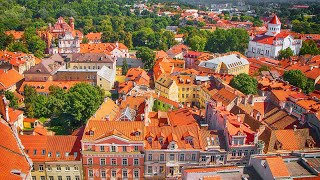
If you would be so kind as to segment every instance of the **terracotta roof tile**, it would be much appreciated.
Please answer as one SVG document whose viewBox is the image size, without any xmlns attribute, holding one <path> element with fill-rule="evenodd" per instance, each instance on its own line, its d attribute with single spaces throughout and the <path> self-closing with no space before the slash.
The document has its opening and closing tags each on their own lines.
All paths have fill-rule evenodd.
<svg viewBox="0 0 320 180">
<path fill-rule="evenodd" d="M 0 70 L 0 89 L 5 89 L 9 88 L 14 85 L 20 81 L 24 79 L 24 77 L 15 70 L 13 69 L 9 70 Z"/>
<path fill-rule="evenodd" d="M 129 121 L 131 122 L 125 121 L 101 121 L 89 120 L 86 126 L 82 139 L 82 141 L 90 142 L 102 137 L 102 136 L 107 137 L 109 132 L 112 130 L 116 130 L 120 132 L 123 136 L 127 137 L 130 141 L 143 141 L 144 139 L 144 131 L 142 131 L 140 135 L 138 136 L 135 135 L 135 129 L 139 129 L 143 130 L 144 129 L 144 122 L 140 121 Z M 92 136 L 89 135 L 89 131 L 91 130 L 94 129 L 94 135 Z"/>
<path fill-rule="evenodd" d="M 91 32 L 85 36 L 87 39 L 92 41 L 97 40 L 101 40 L 102 33 L 100 32 L 95 33 Z"/>
<path fill-rule="evenodd" d="M 95 113 L 90 119 L 93 120 L 99 120 L 97 121 L 106 120 L 108 117 L 109 121 L 110 121 L 117 120 L 115 119 L 119 116 L 120 110 L 120 109 L 116 103 L 111 99 L 110 98 L 106 98 L 102 104 L 101 104 L 99 108 Z"/>
<path fill-rule="evenodd" d="M 23 38 L 24 32 L 25 31 L 21 31 L 9 30 L 11 31 L 6 31 L 5 34 L 8 35 L 12 35 L 13 36 L 15 40 L 19 40 Z"/>
<path fill-rule="evenodd" d="M 12 174 L 11 171 L 16 170 L 21 171 L 22 174 L 28 175 L 31 169 L 31 166 L 28 161 L 22 150 L 18 145 L 17 139 L 15 137 L 12 130 L 11 129 L 3 120 L 0 120 L 0 134 L 1 138 L 0 155 L 1 156 L 0 161 L 0 179 L 8 179 L 13 180 L 17 179 L 22 179 L 22 177 Z"/>
<path fill-rule="evenodd" d="M 271 172 L 273 177 L 276 178 L 286 177 L 290 177 L 290 174 L 282 158 L 280 157 L 269 157 L 271 158 L 266 158 L 266 161 Z"/>
</svg>

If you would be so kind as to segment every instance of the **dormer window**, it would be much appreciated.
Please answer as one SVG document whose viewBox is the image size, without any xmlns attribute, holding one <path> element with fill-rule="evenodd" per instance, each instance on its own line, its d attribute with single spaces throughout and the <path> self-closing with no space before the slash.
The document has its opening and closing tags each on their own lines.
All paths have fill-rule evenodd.
<svg viewBox="0 0 320 180">
<path fill-rule="evenodd" d="M 147 140 L 150 144 L 152 141 L 152 137 L 148 137 Z"/>
<path fill-rule="evenodd" d="M 93 136 L 94 135 L 94 131 L 90 130 L 89 133 L 90 136 Z"/>
<path fill-rule="evenodd" d="M 163 138 L 161 137 L 160 136 L 158 140 L 160 144 L 163 144 Z"/>
<path fill-rule="evenodd" d="M 134 136 L 140 136 L 141 133 L 138 131 L 137 130 L 134 134 L 136 135 Z"/>
</svg>

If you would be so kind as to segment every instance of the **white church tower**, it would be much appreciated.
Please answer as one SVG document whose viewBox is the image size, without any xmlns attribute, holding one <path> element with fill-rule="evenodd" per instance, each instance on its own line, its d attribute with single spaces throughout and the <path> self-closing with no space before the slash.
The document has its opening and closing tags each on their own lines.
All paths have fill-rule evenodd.
<svg viewBox="0 0 320 180">
<path fill-rule="evenodd" d="M 277 16 L 276 14 L 268 24 L 268 30 L 265 34 L 265 35 L 270 36 L 274 36 L 280 33 L 281 31 L 281 23 L 278 17 Z"/>
</svg>

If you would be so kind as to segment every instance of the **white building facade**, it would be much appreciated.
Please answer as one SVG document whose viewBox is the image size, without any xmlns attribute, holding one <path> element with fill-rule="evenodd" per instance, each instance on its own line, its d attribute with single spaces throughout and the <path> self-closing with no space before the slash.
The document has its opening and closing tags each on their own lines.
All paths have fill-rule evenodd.
<svg viewBox="0 0 320 180">
<path fill-rule="evenodd" d="M 302 40 L 300 39 L 295 39 L 290 33 L 286 32 L 281 32 L 281 23 L 278 17 L 275 15 L 272 19 L 268 24 L 268 29 L 266 33 L 257 35 L 255 37 L 251 37 L 248 48 L 247 52 L 247 56 L 250 57 L 265 57 L 274 58 L 278 57 L 280 49 L 281 50 L 283 50 L 290 47 L 294 54 L 294 55 L 298 55 L 300 51 L 300 49 L 302 45 Z"/>
</svg>

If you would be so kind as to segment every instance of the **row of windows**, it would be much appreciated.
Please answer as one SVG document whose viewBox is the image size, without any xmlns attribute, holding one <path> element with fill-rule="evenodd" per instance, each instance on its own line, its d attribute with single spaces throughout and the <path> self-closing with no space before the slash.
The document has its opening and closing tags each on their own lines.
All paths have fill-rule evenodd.
<svg viewBox="0 0 320 180">
<path fill-rule="evenodd" d="M 40 171 L 44 171 L 44 165 L 40 164 L 38 167 L 39 172 Z M 61 165 L 56 165 L 56 171 L 61 171 Z M 47 171 L 52 171 L 52 169 L 51 165 L 47 165 Z M 79 167 L 78 166 L 74 166 L 73 170 L 75 171 L 79 171 Z M 71 167 L 70 169 L 70 166 L 65 166 L 65 171 L 70 171 Z M 34 166 L 34 164 L 32 170 L 32 171 L 36 170 Z"/>
<path fill-rule="evenodd" d="M 91 68 L 94 69 L 100 69 L 100 66 L 91 66 L 93 67 L 89 66 L 73 66 L 73 69 L 88 69 L 86 68 L 91 69 Z M 108 66 L 109 69 L 112 69 L 110 68 L 112 67 Z"/>
<path fill-rule="evenodd" d="M 66 180 L 80 180 L 80 177 L 78 176 L 73 177 L 75 178 L 71 178 L 71 176 L 66 176 L 66 178 L 64 178 L 61 176 L 57 176 L 57 178 L 53 177 L 55 176 L 50 176 L 49 175 L 48 180 L 53 180 L 58 179 L 56 180 L 61 180 L 65 179 Z M 40 176 L 40 180 L 46 180 L 46 177 L 44 176 Z M 36 176 L 32 176 L 32 180 L 37 180 Z"/>
<path fill-rule="evenodd" d="M 112 158 L 111 160 L 110 158 L 110 165 L 115 166 L 117 165 L 117 160 L 116 158 Z M 128 163 L 128 159 L 126 158 L 122 158 L 122 163 L 121 165 L 125 166 L 129 165 Z M 104 158 L 100 158 L 100 165 L 107 165 L 106 159 Z M 139 159 L 137 158 L 136 157 L 133 161 L 133 165 L 135 166 L 139 166 Z M 87 161 L 89 165 L 92 165 L 93 163 L 93 158 L 88 158 Z"/>
<path fill-rule="evenodd" d="M 161 174 L 165 173 L 165 169 L 164 166 L 159 166 L 159 171 L 157 166 L 153 167 L 151 166 L 147 166 L 147 174 L 157 174 L 157 173 Z M 169 172 L 172 176 L 174 173 L 174 167 L 170 167 L 169 170 Z M 183 167 L 183 166 L 179 166 L 179 172 L 181 175 Z"/>
<path fill-rule="evenodd" d="M 110 152 L 118 152 L 119 146 L 110 146 Z M 127 147 L 128 146 L 122 146 L 122 152 L 128 152 Z M 139 150 L 139 146 L 134 146 L 134 147 L 133 151 L 136 152 L 140 151 Z M 100 146 L 100 152 L 105 152 L 105 146 Z M 87 150 L 92 151 L 93 149 L 91 145 L 88 145 L 87 148 Z M 88 133 L 92 136 L 95 134 L 93 133 L 95 132 L 91 131 Z"/>
<path fill-rule="evenodd" d="M 248 156 L 249 152 L 249 150 L 244 150 L 244 152 L 241 150 L 238 151 L 234 150 L 231 152 L 231 154 L 233 157 L 238 156 Z M 250 150 L 250 155 L 254 154 L 254 150 Z"/>
<path fill-rule="evenodd" d="M 127 169 L 123 169 L 122 172 L 121 177 L 124 178 L 128 178 L 128 171 Z M 134 170 L 133 173 L 133 178 L 138 178 L 139 176 L 139 170 Z M 100 177 L 107 177 L 107 174 L 105 170 L 101 170 L 100 173 Z M 111 170 L 110 176 L 113 177 L 117 177 L 117 171 L 115 170 Z M 90 169 L 88 171 L 88 176 L 90 177 L 94 177 L 94 171 Z"/>
<path fill-rule="evenodd" d="M 57 158 L 61 157 L 61 153 L 59 151 L 55 153 L 55 157 L 57 157 Z M 46 155 L 46 150 L 43 149 L 41 152 L 41 155 L 44 156 Z M 48 152 L 48 157 L 53 157 L 54 154 L 52 152 Z M 38 153 L 36 149 L 33 150 L 33 155 L 38 155 Z M 69 152 L 65 152 L 65 157 L 67 157 L 71 154 Z M 76 152 L 73 153 L 74 157 L 77 157 L 78 153 Z M 29 150 L 24 151 L 28 154 L 29 154 Z"/>
<path fill-rule="evenodd" d="M 185 154 L 181 154 L 177 155 L 177 157 L 179 161 L 183 161 L 187 160 L 185 158 Z M 175 159 L 175 154 L 169 154 L 169 161 L 174 161 Z M 191 154 L 191 156 L 188 160 L 192 159 L 190 160 L 192 161 L 196 161 L 196 154 Z M 159 161 L 165 161 L 165 154 L 160 154 L 159 159 Z M 148 154 L 147 159 L 149 161 L 153 161 L 153 154 Z"/>
</svg>

